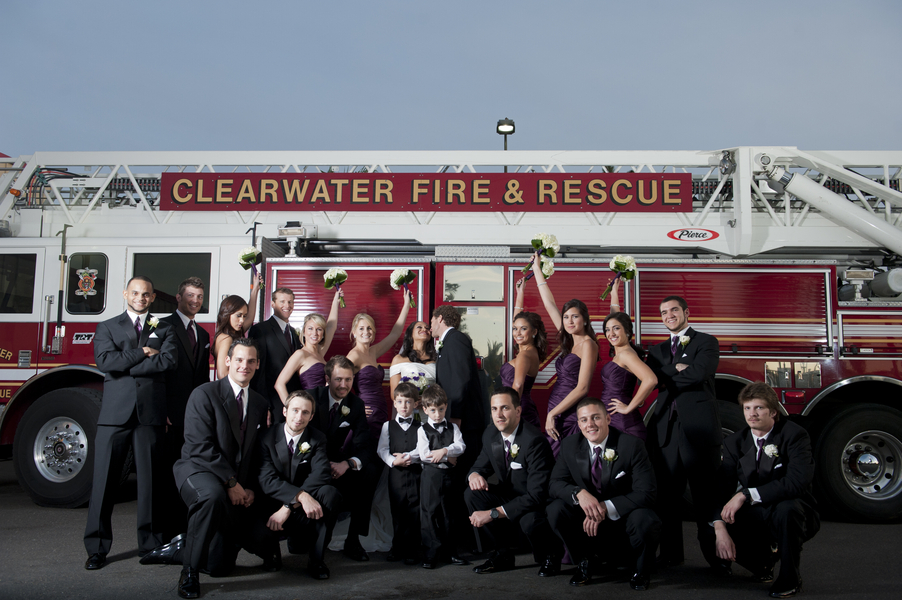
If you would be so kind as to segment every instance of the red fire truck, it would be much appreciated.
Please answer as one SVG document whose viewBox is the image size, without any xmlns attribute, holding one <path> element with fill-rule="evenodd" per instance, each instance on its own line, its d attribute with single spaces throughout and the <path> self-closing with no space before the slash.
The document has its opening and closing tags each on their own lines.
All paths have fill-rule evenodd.
<svg viewBox="0 0 902 600">
<path fill-rule="evenodd" d="M 158 292 L 153 314 L 171 313 L 178 282 L 194 274 L 208 282 L 200 322 L 212 332 L 218 299 L 233 292 L 247 296 L 248 276 L 238 265 L 237 255 L 253 241 L 263 252 L 266 290 L 289 286 L 297 294 L 292 323 L 299 326 L 308 312 L 327 312 L 332 292 L 324 289 L 323 274 L 335 265 L 349 272 L 333 353 L 345 353 L 352 316 L 363 311 L 375 317 L 378 335 L 386 333 L 401 309 L 401 294 L 390 287 L 389 273 L 402 266 L 415 272 L 416 306 L 407 321 L 427 320 L 431 309 L 446 302 L 456 306 L 482 360 L 483 389 L 488 394 L 504 361 L 512 357 L 513 287 L 529 257 L 531 237 L 540 231 L 556 234 L 563 246 L 549 284 L 559 304 L 573 297 L 586 301 L 597 333 L 610 306 L 599 298 L 611 276 L 608 264 L 613 254 L 633 254 L 639 273 L 623 290 L 625 310 L 635 318 L 636 342 L 645 348 L 667 337 L 657 309 L 663 297 L 678 293 L 689 301 L 691 326 L 716 336 L 720 343 L 717 391 L 723 428 L 730 431 L 744 424 L 735 399 L 743 384 L 765 380 L 779 391 L 782 414 L 807 426 L 815 441 L 819 495 L 842 515 L 881 521 L 902 517 L 902 369 L 902 270 L 895 268 L 902 246 L 898 187 L 901 153 L 803 153 L 791 148 L 742 148 L 706 153 L 447 153 L 260 153 L 83 153 L 36 155 L 12 160 L 0 180 L 0 235 L 8 223 L 0 254 L 0 404 L 0 446 L 13 454 L 20 482 L 39 505 L 78 506 L 86 501 L 91 484 L 92 446 L 103 378 L 93 363 L 92 337 L 97 323 L 124 311 L 120 291 L 133 273 L 151 276 Z M 449 211 L 445 203 L 381 207 L 348 205 L 352 189 L 363 199 L 367 190 L 399 190 L 410 179 L 430 198 L 458 189 L 467 203 L 479 199 L 481 179 L 489 199 L 531 186 L 538 167 L 557 176 L 542 176 L 535 190 L 566 189 L 607 189 L 611 199 L 650 194 L 666 167 L 687 174 L 680 181 L 691 188 L 685 212 L 602 212 L 585 194 L 582 212 L 565 212 L 559 203 L 535 211 L 494 205 Z M 289 179 L 327 195 L 308 206 L 237 206 L 239 190 L 290 190 Z M 554 380 L 554 351 L 543 364 L 533 394 L 542 413 Z M 173 201 L 192 198 L 231 198 L 226 210 L 181 210 Z M 534 286 L 527 285 L 526 307 L 547 318 Z M 593 165 L 603 165 L 606 175 L 628 167 L 630 176 L 616 181 L 592 175 Z M 496 195 L 497 165 L 508 165 L 525 176 L 506 174 Z M 259 319 L 269 318 L 268 292 L 263 294 Z M 401 340 L 379 360 L 387 367 Z M 607 342 L 600 336 L 601 366 L 607 359 Z M 344 187 L 347 196 L 341 207 L 334 192 Z M 235 174 L 242 164 L 254 177 Z"/>
</svg>

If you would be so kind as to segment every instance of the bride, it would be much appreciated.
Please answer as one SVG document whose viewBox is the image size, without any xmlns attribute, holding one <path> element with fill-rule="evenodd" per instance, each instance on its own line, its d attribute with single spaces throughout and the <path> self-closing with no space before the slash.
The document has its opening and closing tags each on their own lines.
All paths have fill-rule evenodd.
<svg viewBox="0 0 902 600">
<path fill-rule="evenodd" d="M 398 354 L 393 358 L 390 370 L 390 391 L 393 399 L 395 389 L 402 379 L 406 378 L 422 389 L 423 385 L 419 385 L 415 379 L 424 375 L 428 384 L 434 383 L 436 378 L 436 362 L 437 355 L 429 325 L 421 320 L 411 324 L 406 330 L 402 346 Z"/>
</svg>

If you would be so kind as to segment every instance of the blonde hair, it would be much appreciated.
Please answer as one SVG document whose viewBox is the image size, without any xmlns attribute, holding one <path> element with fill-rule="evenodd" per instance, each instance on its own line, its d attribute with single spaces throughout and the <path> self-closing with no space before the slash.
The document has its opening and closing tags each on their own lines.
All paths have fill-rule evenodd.
<svg viewBox="0 0 902 600">
<path fill-rule="evenodd" d="M 324 333 L 326 328 L 326 320 L 321 314 L 317 313 L 310 313 L 304 319 L 302 328 L 301 333 L 301 341 L 303 345 L 305 342 L 304 335 L 304 331 L 308 322 L 312 320 L 324 329 Z M 325 342 L 325 334 L 320 341 L 318 345 L 323 345 Z"/>
<path fill-rule="evenodd" d="M 376 325 L 374 320 L 371 316 L 366 313 L 358 313 L 352 321 L 351 329 L 349 335 L 351 342 L 356 344 L 356 339 L 354 335 L 354 331 L 358 325 L 359 321 L 363 320 L 367 321 L 372 328 L 375 334 L 376 329 Z"/>
</svg>

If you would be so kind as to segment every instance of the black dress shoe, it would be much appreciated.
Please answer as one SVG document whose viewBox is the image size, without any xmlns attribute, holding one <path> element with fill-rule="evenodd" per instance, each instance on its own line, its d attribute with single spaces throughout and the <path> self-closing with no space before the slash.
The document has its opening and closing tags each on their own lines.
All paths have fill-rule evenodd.
<svg viewBox="0 0 902 600">
<path fill-rule="evenodd" d="M 105 565 L 106 561 L 106 555 L 97 553 L 96 553 L 89 556 L 85 563 L 84 568 L 87 570 L 96 570 L 100 569 Z"/>
<path fill-rule="evenodd" d="M 796 595 L 802 591 L 802 582 L 800 579 L 797 584 L 791 585 L 776 583 L 770 588 L 770 596 L 773 598 L 788 598 Z"/>
<path fill-rule="evenodd" d="M 358 542 L 356 545 L 346 545 L 343 549 L 343 554 L 354 561 L 361 562 L 369 561 L 370 559 L 367 553 Z"/>
<path fill-rule="evenodd" d="M 190 567 L 186 567 L 181 572 L 177 588 L 178 594 L 180 597 L 188 599 L 198 598 L 200 594 L 199 576 L 197 570 Z"/>
<path fill-rule="evenodd" d="M 591 578 L 590 564 L 588 560 L 583 560 L 578 565 L 577 570 L 570 580 L 569 584 L 572 586 L 585 586 L 590 582 Z"/>
<path fill-rule="evenodd" d="M 630 587 L 634 590 L 640 591 L 647 590 L 649 586 L 650 580 L 649 576 L 638 573 L 635 573 L 630 580 Z"/>
<path fill-rule="evenodd" d="M 470 562 L 454 554 L 449 556 L 449 561 L 452 565 L 461 566 L 465 566 L 470 564 Z"/>
<path fill-rule="evenodd" d="M 175 564 L 181 564 L 181 552 L 184 546 L 184 535 L 178 535 L 168 543 L 154 549 L 145 555 L 140 559 L 139 563 L 143 565 L 162 564 L 168 565 Z"/>
<path fill-rule="evenodd" d="M 556 560 L 548 557 L 544 562 L 538 573 L 538 576 L 543 577 L 550 577 L 558 575 L 561 569 L 561 565 L 560 560 Z"/>
<path fill-rule="evenodd" d="M 481 574 L 486 574 L 500 572 L 514 569 L 514 561 L 500 558 L 495 558 L 484 561 L 486 562 L 473 568 L 474 573 Z"/>
<path fill-rule="evenodd" d="M 263 558 L 262 569 L 267 572 L 276 572 L 282 569 L 282 563 L 281 550 L 278 546 L 274 553 Z"/>
<path fill-rule="evenodd" d="M 752 576 L 752 580 L 757 583 L 772 583 L 774 580 L 774 565 L 770 565 L 762 568 L 754 572 Z"/>
<path fill-rule="evenodd" d="M 433 559 L 424 559 L 420 565 L 422 568 L 431 570 L 436 568 L 436 561 Z"/>
<path fill-rule="evenodd" d="M 327 580 L 330 576 L 330 571 L 324 562 L 316 562 L 308 565 L 307 570 L 309 575 L 313 578 L 319 580 Z"/>
</svg>

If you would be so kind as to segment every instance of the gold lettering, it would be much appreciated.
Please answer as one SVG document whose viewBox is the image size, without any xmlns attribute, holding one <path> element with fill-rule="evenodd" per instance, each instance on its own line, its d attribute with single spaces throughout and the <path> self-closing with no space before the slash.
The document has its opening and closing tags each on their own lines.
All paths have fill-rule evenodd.
<svg viewBox="0 0 902 600">
<path fill-rule="evenodd" d="M 440 204 L 441 185 L 441 180 L 435 180 L 434 185 L 433 204 Z"/>
<path fill-rule="evenodd" d="M 674 180 L 666 179 L 663 183 L 663 205 L 678 205 L 682 203 L 679 197 L 680 189 L 680 180 Z"/>
<path fill-rule="evenodd" d="M 581 204 L 581 199 L 578 195 L 580 192 L 581 181 L 568 180 L 564 182 L 564 204 Z"/>
<path fill-rule="evenodd" d="M 0 390 L 0 398 L 7 399 L 11 398 L 11 390 L 9 389 L 3 389 L 5 390 Z"/>
<path fill-rule="evenodd" d="M 606 183 L 602 180 L 597 179 L 589 181 L 588 190 L 589 194 L 586 198 L 589 203 L 595 205 L 601 205 L 607 198 L 607 192 L 605 191 Z"/>
<path fill-rule="evenodd" d="M 256 198 L 252 184 L 251 179 L 247 179 L 242 182 L 242 186 L 237 197 L 234 202 L 239 203 L 246 199 L 251 203 L 256 203 Z"/>
<path fill-rule="evenodd" d="M 557 196 L 556 192 L 557 188 L 557 183 L 552 180 L 539 180 L 538 185 L 539 185 L 538 194 L 538 204 L 544 204 L 546 198 L 548 196 L 550 204 L 557 204 Z"/>
<path fill-rule="evenodd" d="M 419 200 L 419 196 L 423 195 L 428 191 L 423 187 L 428 185 L 430 181 L 423 179 L 413 180 L 412 187 L 412 204 L 418 204 Z"/>
<path fill-rule="evenodd" d="M 189 202 L 193 198 L 193 194 L 189 193 L 185 195 L 181 195 L 181 188 L 184 187 L 190 190 L 193 186 L 192 182 L 187 179 L 178 179 L 175 183 L 172 189 L 172 196 L 174 201 L 181 204 Z"/>
<path fill-rule="evenodd" d="M 466 186 L 465 182 L 462 180 L 448 180 L 448 187 L 446 199 L 447 204 L 452 204 L 452 197 L 456 197 L 459 204 L 466 204 L 465 192 Z"/>
<path fill-rule="evenodd" d="M 278 181 L 271 179 L 264 179 L 260 181 L 260 189 L 259 202 L 264 203 L 269 202 L 274 204 L 278 202 L 278 198 L 277 194 L 278 188 Z"/>
<path fill-rule="evenodd" d="M 651 188 L 651 197 L 649 198 L 645 196 L 645 180 L 639 180 L 638 185 L 638 200 L 640 204 L 647 205 L 652 205 L 657 202 L 658 194 L 658 183 L 655 179 L 648 182 Z"/>
<path fill-rule="evenodd" d="M 197 180 L 197 203 L 211 203 L 214 198 L 211 196 L 203 197 L 203 187 L 204 181 L 202 178 Z"/>
<path fill-rule="evenodd" d="M 376 180 L 375 199 L 375 203 L 380 203 L 382 197 L 384 196 L 386 204 L 392 204 L 393 202 L 392 192 L 393 186 L 393 182 L 389 180 Z"/>
<path fill-rule="evenodd" d="M 369 181 L 360 179 L 355 179 L 352 183 L 352 196 L 351 203 L 369 203 L 370 199 L 367 197 Z"/>
<path fill-rule="evenodd" d="M 316 184 L 313 194 L 310 199 L 310 203 L 314 203 L 321 198 L 325 203 L 331 203 L 331 199 L 328 192 L 326 181 L 321 178 Z"/>
<path fill-rule="evenodd" d="M 216 181 L 216 196 L 215 203 L 231 203 L 233 198 L 229 197 L 232 191 L 231 184 L 232 186 L 233 180 L 231 179 L 221 179 Z"/>
<path fill-rule="evenodd" d="M 631 185 L 629 181 L 625 179 L 619 179 L 612 184 L 611 197 L 614 202 L 620 205 L 624 205 L 629 203 L 633 199 L 633 195 L 629 194 L 624 197 L 620 197 L 619 188 L 626 187 L 627 191 L 631 191 Z"/>
<path fill-rule="evenodd" d="M 342 194 L 343 186 L 350 182 L 348 180 L 332 180 L 331 182 L 336 188 L 336 198 L 335 203 L 341 203 L 342 199 Z"/>
<path fill-rule="evenodd" d="M 472 192 L 472 204 L 490 204 L 490 199 L 487 194 L 488 194 L 489 181 L 483 180 L 484 181 L 474 180 Z"/>
<path fill-rule="evenodd" d="M 296 179 L 291 181 L 282 179 L 282 181 L 284 198 L 286 203 L 293 203 L 296 196 L 297 198 L 297 202 L 301 203 L 306 195 L 309 184 L 309 180 L 305 179 L 301 188 L 300 185 L 300 181 Z"/>
<path fill-rule="evenodd" d="M 8 350 L 4 349 L 0 349 L 0 360 L 7 360 L 12 358 L 12 352 Z"/>
</svg>

